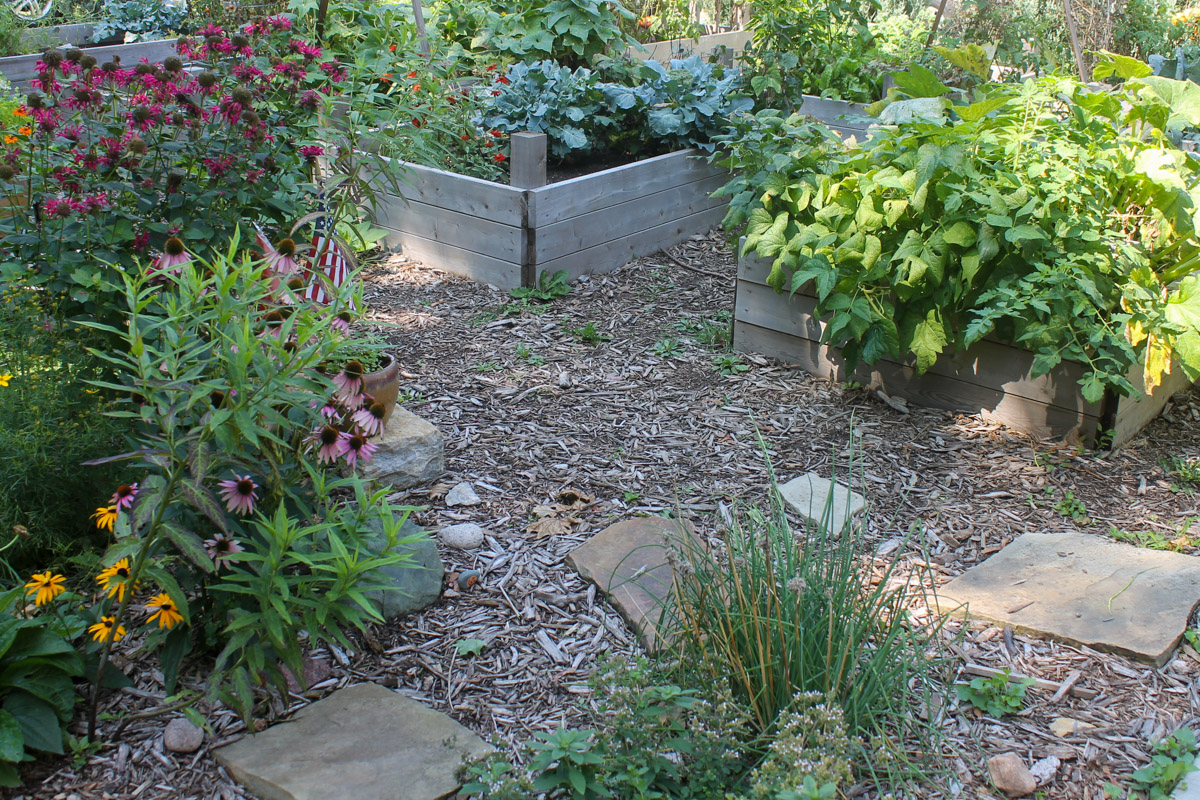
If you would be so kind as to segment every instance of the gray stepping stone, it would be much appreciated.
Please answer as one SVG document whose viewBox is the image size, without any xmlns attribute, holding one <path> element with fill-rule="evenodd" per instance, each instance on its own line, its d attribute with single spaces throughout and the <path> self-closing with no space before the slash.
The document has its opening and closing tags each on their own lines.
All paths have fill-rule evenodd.
<svg viewBox="0 0 1200 800">
<path fill-rule="evenodd" d="M 362 684 L 339 690 L 298 712 L 290 720 L 212 751 L 219 764 L 260 800 L 438 800 L 456 792 L 460 785 L 454 775 L 464 757 L 477 757 L 493 749 L 472 732 L 444 714 L 376 684 Z"/>
<path fill-rule="evenodd" d="M 1166 663 L 1187 628 L 1189 617 L 1200 599 L 1200 560 L 1193 556 L 1138 548 L 1097 535 L 1071 532 L 1054 534 L 1025 533 L 999 552 L 941 588 L 935 602 L 941 612 L 1012 627 L 1016 631 L 1122 654 L 1160 666 Z"/>
<path fill-rule="evenodd" d="M 663 641 L 663 633 L 660 628 L 664 609 L 672 590 L 673 574 L 667 558 L 672 549 L 682 551 L 689 547 L 703 548 L 690 523 L 658 517 L 640 517 L 611 525 L 568 554 L 565 561 L 585 579 L 597 585 L 637 635 L 643 647 L 652 654 Z"/>
<path fill-rule="evenodd" d="M 363 479 L 379 485 L 390 485 L 395 489 L 405 489 L 433 481 L 445 472 L 444 443 L 442 436 L 433 425 L 399 406 L 394 410 L 380 436 L 372 442 L 378 446 L 370 461 L 360 462 L 358 470 Z"/>
<path fill-rule="evenodd" d="M 865 509 L 866 503 L 865 498 L 842 484 L 821 477 L 815 473 L 809 472 L 778 487 L 781 498 L 787 506 L 817 526 L 828 524 L 829 533 L 841 534 L 851 519 Z M 833 502 L 830 506 L 830 494 Z"/>
<path fill-rule="evenodd" d="M 380 567 L 372 573 L 372 578 L 392 588 L 368 591 L 365 595 L 374 603 L 383 617 L 388 620 L 413 614 L 436 602 L 441 595 L 445 571 L 434 538 L 408 518 L 399 531 L 399 539 L 416 535 L 415 541 L 397 546 L 393 553 L 411 555 L 410 560 L 397 564 Z M 381 521 L 372 519 L 366 532 L 366 545 L 370 552 L 378 554 L 387 546 Z"/>
</svg>

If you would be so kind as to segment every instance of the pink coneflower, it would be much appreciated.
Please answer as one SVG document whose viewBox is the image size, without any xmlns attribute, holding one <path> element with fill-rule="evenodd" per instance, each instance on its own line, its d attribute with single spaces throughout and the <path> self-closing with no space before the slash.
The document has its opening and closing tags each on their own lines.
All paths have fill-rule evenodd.
<svg viewBox="0 0 1200 800">
<path fill-rule="evenodd" d="M 256 492 L 258 486 L 249 475 L 239 476 L 235 473 L 233 478 L 219 482 L 222 497 L 225 501 L 228 510 L 239 515 L 248 515 L 253 513 L 255 503 L 258 499 Z"/>
<path fill-rule="evenodd" d="M 337 418 L 339 414 L 335 399 L 331 398 L 321 407 L 319 413 L 321 417 L 327 420 L 333 420 Z"/>
<path fill-rule="evenodd" d="M 344 366 L 342 371 L 333 377 L 333 383 L 337 387 L 336 400 L 350 407 L 356 407 L 348 401 L 359 396 L 364 388 L 364 382 L 362 377 L 364 369 L 362 363 L 356 360 L 348 360 Z"/>
<path fill-rule="evenodd" d="M 331 464 L 346 453 L 350 436 L 330 425 L 326 425 L 315 432 L 313 437 L 314 443 L 319 444 L 318 453 L 318 464 Z"/>
<path fill-rule="evenodd" d="M 331 321 L 331 328 L 343 333 L 348 333 L 350 324 L 352 320 L 352 315 L 348 312 L 343 311 L 335 314 Z"/>
<path fill-rule="evenodd" d="M 367 437 L 358 433 L 349 437 L 346 444 L 345 457 L 346 463 L 353 468 L 360 459 L 365 462 L 370 460 L 377 447 L 376 445 L 368 441 Z"/>
<path fill-rule="evenodd" d="M 223 534 L 218 532 L 212 538 L 204 540 L 203 544 L 207 553 L 212 560 L 219 564 L 223 560 L 234 554 L 244 551 L 244 548 L 235 540 L 227 537 Z"/>
<path fill-rule="evenodd" d="M 127 485 L 123 484 L 119 486 L 110 499 L 109 504 L 116 507 L 118 511 L 123 511 L 131 507 L 138 493 L 139 487 L 138 483 L 135 483 Z"/>
<path fill-rule="evenodd" d="M 301 264 L 295 259 L 296 249 L 295 242 L 289 238 L 284 238 L 277 242 L 271 250 L 265 253 L 268 266 L 275 275 L 287 275 L 296 274 L 301 271 Z"/>
<path fill-rule="evenodd" d="M 172 236 L 166 240 L 163 252 L 150 267 L 147 273 L 152 280 L 160 280 L 163 273 L 169 272 L 176 275 L 180 274 L 181 268 L 192 260 L 191 256 L 186 250 L 184 243 L 179 238 Z"/>
<path fill-rule="evenodd" d="M 382 431 L 386 409 L 382 403 L 373 402 L 355 412 L 352 417 L 352 421 L 360 428 L 365 435 L 369 437 L 378 435 Z"/>
</svg>

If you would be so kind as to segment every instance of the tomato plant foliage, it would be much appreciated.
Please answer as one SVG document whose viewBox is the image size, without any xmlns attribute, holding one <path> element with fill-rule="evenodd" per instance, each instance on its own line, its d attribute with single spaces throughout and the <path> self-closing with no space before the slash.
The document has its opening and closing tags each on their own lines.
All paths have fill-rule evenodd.
<svg viewBox="0 0 1200 800">
<path fill-rule="evenodd" d="M 1034 373 L 1043 374 L 1066 358 L 1085 365 L 1081 386 L 1085 399 L 1096 403 L 1108 388 L 1125 395 L 1154 387 L 1175 363 L 1193 379 L 1200 376 L 1200 278 L 1192 274 L 1200 265 L 1197 158 L 1174 146 L 1183 127 L 1200 125 L 1200 87 L 1159 77 L 1130 77 L 1117 89 L 1097 90 L 1063 77 L 1032 80 L 1020 85 L 989 85 L 977 90 L 971 104 L 949 106 L 944 119 L 876 129 L 867 142 L 841 147 L 816 125 L 772 112 L 742 118 L 725 143 L 725 164 L 743 173 L 723 191 L 733 196 L 726 225 L 746 228 L 745 250 L 774 260 L 768 282 L 778 291 L 812 291 L 825 324 L 823 340 L 841 348 L 851 364 L 908 356 L 924 372 L 947 350 L 963 349 L 989 335 L 1020 344 L 1035 352 Z M 1128 376 L 1138 363 L 1145 367 L 1145 386 L 1135 386 Z"/>
</svg>

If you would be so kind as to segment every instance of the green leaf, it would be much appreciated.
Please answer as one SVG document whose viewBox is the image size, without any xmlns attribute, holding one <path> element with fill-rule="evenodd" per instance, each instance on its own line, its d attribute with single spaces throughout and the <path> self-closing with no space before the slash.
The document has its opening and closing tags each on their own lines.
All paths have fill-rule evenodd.
<svg viewBox="0 0 1200 800">
<path fill-rule="evenodd" d="M 176 687 L 179 668 L 182 660 L 190 650 L 191 640 L 190 632 L 184 625 L 178 625 L 166 635 L 160 655 L 160 663 L 163 675 L 164 691 L 169 695 L 174 694 Z"/>
<path fill-rule="evenodd" d="M 1189 81 L 1178 81 L 1157 75 L 1128 80 L 1125 86 L 1132 89 L 1139 95 L 1147 94 L 1168 106 L 1173 117 L 1179 117 L 1192 126 L 1200 126 L 1200 85 Z"/>
<path fill-rule="evenodd" d="M 997 48 L 995 44 L 990 44 L 987 49 L 977 44 L 969 44 L 963 47 L 952 49 L 941 46 L 934 46 L 933 49 L 952 64 L 980 78 L 987 80 L 990 76 L 990 68 Z"/>
<path fill-rule="evenodd" d="M 1147 64 L 1137 59 L 1103 50 L 1096 53 L 1097 58 L 1092 74 L 1094 80 L 1102 80 L 1113 75 L 1119 79 L 1142 78 L 1153 75 L 1153 69 Z"/>
<path fill-rule="evenodd" d="M 939 97 L 950 92 L 950 88 L 943 84 L 932 70 L 914 63 L 904 72 L 892 73 L 892 77 L 897 87 L 911 98 Z"/>
<path fill-rule="evenodd" d="M 968 122 L 977 122 L 992 112 L 1006 105 L 1009 101 L 1009 97 L 996 97 L 980 101 L 967 106 L 957 106 L 952 109 L 959 117 Z"/>
<path fill-rule="evenodd" d="M 960 220 L 947 229 L 943 228 L 943 237 L 945 242 L 949 244 L 965 247 L 969 247 L 973 245 L 977 238 L 975 230 L 973 226 L 967 222 Z"/>
<path fill-rule="evenodd" d="M 24 736 L 18 721 L 12 714 L 0 708 L 0 762 L 19 762 L 24 759 L 25 746 Z"/>
<path fill-rule="evenodd" d="M 3 708 L 18 722 L 24 738 L 25 747 L 59 755 L 63 754 L 62 730 L 57 716 L 51 705 L 29 693 L 18 689 L 8 693 L 3 702 Z"/>
<path fill-rule="evenodd" d="M 210 573 L 214 571 L 215 567 L 212 560 L 205 549 L 202 541 L 198 535 L 182 527 L 175 521 L 162 522 L 162 529 L 169 541 L 179 550 L 180 554 L 190 562 L 205 571 Z"/>
<path fill-rule="evenodd" d="M 917 357 L 917 374 L 923 374 L 935 363 L 948 343 L 944 328 L 936 309 L 930 309 L 923 320 L 915 324 L 910 340 L 910 351 Z"/>
<path fill-rule="evenodd" d="M 454 643 L 459 656 L 465 656 L 469 655 L 476 656 L 480 655 L 487 645 L 486 641 L 479 639 L 470 638 L 458 640 Z"/>
</svg>

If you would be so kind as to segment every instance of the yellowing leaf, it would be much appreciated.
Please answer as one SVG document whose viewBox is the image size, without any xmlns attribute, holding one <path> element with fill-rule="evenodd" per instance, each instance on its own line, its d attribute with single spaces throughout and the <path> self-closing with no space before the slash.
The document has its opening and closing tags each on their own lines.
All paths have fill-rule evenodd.
<svg viewBox="0 0 1200 800">
<path fill-rule="evenodd" d="M 1144 367 L 1144 377 L 1145 391 L 1149 393 L 1162 383 L 1163 374 L 1170 374 L 1171 368 L 1171 358 L 1172 352 L 1170 346 L 1152 335 L 1148 335 Z"/>
<path fill-rule="evenodd" d="M 1135 319 L 1131 319 L 1126 326 L 1126 336 L 1130 344 L 1135 347 L 1147 338 L 1147 332 L 1141 322 Z"/>
</svg>

